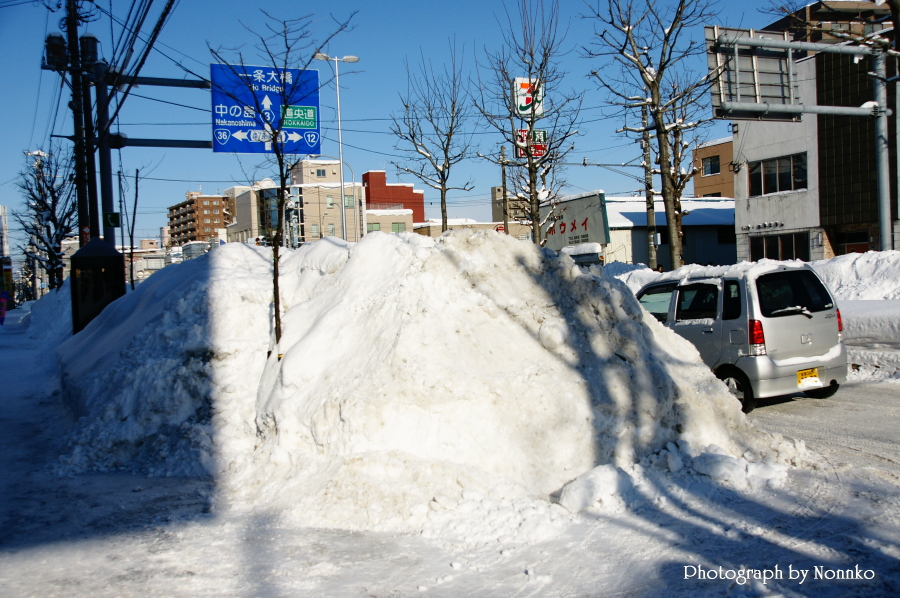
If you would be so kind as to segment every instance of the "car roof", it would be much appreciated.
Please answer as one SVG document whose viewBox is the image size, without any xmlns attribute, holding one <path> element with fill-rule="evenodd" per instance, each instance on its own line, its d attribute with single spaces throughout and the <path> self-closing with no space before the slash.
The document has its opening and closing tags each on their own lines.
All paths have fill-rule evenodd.
<svg viewBox="0 0 900 598">
<path fill-rule="evenodd" d="M 646 284 L 639 290 L 638 294 L 652 286 L 667 283 L 685 284 L 696 283 L 706 280 L 712 282 L 724 278 L 744 279 L 750 282 L 762 275 L 777 271 L 804 270 L 814 271 L 807 263 L 798 260 L 786 261 L 768 260 L 764 259 L 757 262 L 742 262 L 733 265 L 717 266 L 703 266 L 695 264 L 686 265 L 673 271 L 660 274 L 656 280 Z"/>
</svg>

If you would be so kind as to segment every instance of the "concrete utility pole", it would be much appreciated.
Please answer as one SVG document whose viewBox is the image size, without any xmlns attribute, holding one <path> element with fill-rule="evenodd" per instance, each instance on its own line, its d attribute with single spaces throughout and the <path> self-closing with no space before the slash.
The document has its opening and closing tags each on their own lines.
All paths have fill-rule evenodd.
<svg viewBox="0 0 900 598">
<path fill-rule="evenodd" d="M 90 241 L 91 235 L 87 185 L 86 153 L 84 127 L 83 101 L 82 94 L 83 88 L 78 36 L 76 0 L 67 0 L 66 28 L 67 32 L 68 68 L 71 77 L 72 97 L 70 105 L 73 115 L 73 134 L 75 161 L 75 182 L 77 205 L 79 246 L 83 246 Z"/>
<path fill-rule="evenodd" d="M 505 145 L 501 145 L 500 157 L 502 186 L 502 207 L 504 231 L 506 235 L 510 234 L 509 227 L 508 193 L 507 189 L 506 168 L 506 160 Z"/>
</svg>

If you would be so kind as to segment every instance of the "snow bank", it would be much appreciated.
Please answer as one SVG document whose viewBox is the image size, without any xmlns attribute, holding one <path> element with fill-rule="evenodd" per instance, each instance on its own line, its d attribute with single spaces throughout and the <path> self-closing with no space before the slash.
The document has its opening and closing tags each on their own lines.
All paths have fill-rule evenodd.
<svg viewBox="0 0 900 598">
<path fill-rule="evenodd" d="M 571 511 L 610 497 L 609 471 L 633 472 L 640 462 L 667 472 L 690 468 L 710 448 L 734 460 L 746 478 L 722 481 L 742 486 L 750 474 L 765 477 L 756 463 L 783 464 L 797 457 L 803 448 L 748 425 L 739 405 L 703 364 L 693 346 L 644 315 L 630 291 L 612 277 L 586 274 L 570 259 L 490 231 L 465 230 L 452 231 L 437 240 L 413 234 L 370 234 L 354 246 L 329 238 L 288 253 L 282 260 L 283 336 L 279 346 L 271 346 L 271 249 L 231 243 L 203 257 L 161 270 L 61 347 L 60 358 L 67 395 L 84 417 L 59 467 L 66 472 L 123 467 L 160 475 L 216 475 L 223 506 L 274 510 L 299 523 L 360 529 L 409 529 L 447 521 L 444 512 L 465 513 L 485 508 L 515 528 L 537 511 L 550 513 L 533 530 L 561 514 L 545 502 L 557 495 Z M 782 474 L 770 467 L 771 480 Z"/>
<path fill-rule="evenodd" d="M 844 325 L 844 342 L 849 346 L 867 346 L 875 348 L 889 348 L 900 349 L 900 300 L 848 300 L 840 299 L 838 303 Z"/>
<path fill-rule="evenodd" d="M 71 297 L 70 279 L 66 278 L 59 289 L 51 291 L 31 304 L 31 310 L 29 330 L 29 337 L 40 341 L 48 347 L 54 347 L 72 334 Z"/>
<path fill-rule="evenodd" d="M 862 254 L 852 253 L 826 260 L 812 262 L 811 265 L 826 284 L 838 300 L 900 300 L 900 251 L 890 251 L 882 252 L 870 251 Z"/>
<path fill-rule="evenodd" d="M 810 265 L 831 291 L 836 300 L 900 300 L 900 251 L 875 252 L 871 251 L 863 254 L 854 253 L 836 257 L 831 259 L 811 262 Z M 661 279 L 679 278 L 696 275 L 706 271 L 720 273 L 735 266 L 702 266 L 694 264 L 684 266 L 672 272 L 658 273 L 651 270 L 642 264 L 630 265 L 614 262 L 605 266 L 606 272 L 622 281 L 634 292 L 650 282 Z M 796 261 L 779 262 L 772 260 L 759 260 L 759 264 L 801 263 Z M 749 264 L 743 261 L 739 266 Z"/>
</svg>

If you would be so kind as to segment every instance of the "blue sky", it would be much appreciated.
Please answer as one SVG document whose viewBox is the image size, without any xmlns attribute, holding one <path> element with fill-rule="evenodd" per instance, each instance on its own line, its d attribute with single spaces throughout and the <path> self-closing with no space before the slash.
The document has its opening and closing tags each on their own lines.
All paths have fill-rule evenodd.
<svg viewBox="0 0 900 598">
<path fill-rule="evenodd" d="M 260 8 L 281 19 L 302 16 L 309 7 L 327 7 L 332 13 L 318 12 L 313 16 L 313 36 L 322 37 L 334 28 L 332 18 L 345 19 L 356 10 L 353 30 L 341 34 L 323 49 L 332 56 L 357 55 L 360 62 L 341 66 L 341 96 L 345 161 L 358 179 L 368 170 L 387 170 L 389 182 L 408 182 L 425 189 L 426 215 L 440 217 L 438 194 L 407 175 L 399 177 L 390 161 L 401 159 L 389 132 L 390 116 L 401 108 L 398 93 L 406 88 L 405 60 L 416 63 L 421 52 L 437 64 L 444 61 L 451 36 L 464 51 L 468 68 L 499 42 L 498 18 L 505 14 L 502 0 L 438 2 L 401 0 L 387 2 L 355 1 L 309 4 L 277 0 L 217 1 L 180 0 L 156 47 L 191 70 L 208 76 L 211 59 L 207 46 L 249 48 L 265 20 Z M 54 133 L 71 133 L 68 89 L 58 103 L 59 75 L 39 69 L 46 32 L 59 31 L 60 12 L 51 13 L 38 2 L 0 9 L 0 71 L 4 85 L 0 100 L 5 132 L 0 147 L 0 204 L 17 210 L 21 200 L 13 181 L 25 163 L 23 151 L 46 147 L 57 104 Z M 140 200 L 136 230 L 137 238 L 157 237 L 159 227 L 166 225 L 166 207 L 184 200 L 185 192 L 200 189 L 209 194 L 246 181 L 249 173 L 261 161 L 258 155 L 235 156 L 193 149 L 126 148 L 121 151 L 121 168 L 129 179 L 128 199 L 133 199 L 134 169 L 141 169 Z M 601 117 L 604 96 L 586 75 L 600 64 L 581 57 L 580 46 L 591 42 L 592 23 L 579 18 L 585 4 L 569 0 L 562 3 L 563 16 L 569 28 L 567 42 L 572 51 L 564 59 L 568 87 L 583 94 L 584 122 L 569 161 L 622 162 L 638 157 L 638 146 L 614 132 L 623 123 Z M 136 137 L 211 140 L 209 91 L 140 87 L 127 101 L 118 119 L 123 133 Z M 475 159 L 457 166 L 452 177 L 460 183 L 471 177 L 475 187 L 470 191 L 450 194 L 450 216 L 490 220 L 489 187 L 499 184 L 499 168 Z M 571 194 L 601 188 L 609 195 L 625 195 L 641 186 L 636 181 L 597 167 L 571 167 L 567 174 Z M 765 2 L 722 3 L 721 21 L 713 24 L 759 28 L 772 19 L 756 10 Z M 321 90 L 322 153 L 337 156 L 334 86 Z M 185 77 L 184 72 L 174 61 L 154 51 L 141 74 L 151 77 Z M 500 139 L 479 123 L 471 124 L 482 152 L 497 152 Z M 111 51 L 109 19 L 103 15 L 87 28 L 101 39 L 101 56 Z M 131 3 L 120 0 L 98 0 L 98 5 L 122 18 Z M 328 63 L 316 62 L 324 80 L 331 76 Z M 723 122 L 710 132 L 711 138 L 727 135 Z M 113 153 L 114 170 L 120 169 L 119 154 Z M 157 1 L 153 15 L 165 3 Z M 703 36 L 700 28 L 691 35 Z"/>
</svg>

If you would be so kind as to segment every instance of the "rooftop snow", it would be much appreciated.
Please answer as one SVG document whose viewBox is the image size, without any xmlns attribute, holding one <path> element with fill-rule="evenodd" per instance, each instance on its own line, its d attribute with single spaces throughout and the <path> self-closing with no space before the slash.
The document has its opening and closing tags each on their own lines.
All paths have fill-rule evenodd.
<svg viewBox="0 0 900 598">
<path fill-rule="evenodd" d="M 683 220 L 683 224 L 687 226 L 714 225 L 721 226 L 734 226 L 734 200 L 729 198 L 710 199 L 681 199 L 682 209 L 688 213 Z M 647 226 L 646 201 L 643 197 L 635 198 L 624 198 L 606 197 L 606 206 L 609 228 L 614 229 L 642 227 Z M 656 226 L 665 226 L 666 222 L 664 204 L 660 199 L 654 202 Z"/>
</svg>

